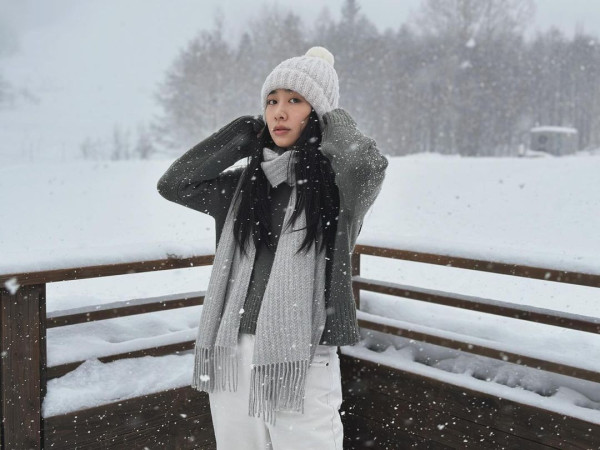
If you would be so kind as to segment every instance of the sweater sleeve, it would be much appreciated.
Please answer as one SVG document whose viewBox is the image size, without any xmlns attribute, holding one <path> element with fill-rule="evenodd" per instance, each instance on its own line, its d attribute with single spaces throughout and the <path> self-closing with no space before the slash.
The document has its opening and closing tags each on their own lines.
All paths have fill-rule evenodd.
<svg viewBox="0 0 600 450">
<path fill-rule="evenodd" d="M 249 156 L 248 149 L 248 141 L 251 136 L 249 132 L 248 119 L 245 115 L 235 120 L 190 149 L 172 164 L 159 180 L 157 184 L 157 191 L 166 199 L 217 218 L 226 216 L 238 182 L 245 167 L 237 167 L 231 170 L 225 170 L 243 158 Z"/>
<path fill-rule="evenodd" d="M 321 147 L 321 151 L 329 160 L 335 175 L 335 182 L 339 189 L 341 206 L 348 209 L 350 213 L 361 220 L 372 205 L 380 192 L 389 160 L 378 151 L 375 140 L 366 136 L 356 128 L 356 123 L 345 110 L 338 108 L 323 115 L 325 126 Z"/>
</svg>

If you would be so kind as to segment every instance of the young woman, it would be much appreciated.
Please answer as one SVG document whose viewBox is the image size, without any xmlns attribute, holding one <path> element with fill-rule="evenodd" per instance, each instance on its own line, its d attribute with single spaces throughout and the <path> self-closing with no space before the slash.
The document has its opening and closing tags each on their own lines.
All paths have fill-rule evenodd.
<svg viewBox="0 0 600 450">
<path fill-rule="evenodd" d="M 348 112 L 338 107 L 339 87 L 332 54 L 322 47 L 312 47 L 305 55 L 285 60 L 270 73 L 261 88 L 261 116 L 242 116 L 225 126 L 181 156 L 158 181 L 158 190 L 165 198 L 215 217 L 217 250 L 200 321 L 196 344 L 192 387 L 208 393 L 218 450 L 259 449 L 342 449 L 343 431 L 339 410 L 342 400 L 338 346 L 355 344 L 359 338 L 351 281 L 351 255 L 365 214 L 379 193 L 388 163 L 372 139 L 361 134 Z M 246 166 L 225 170 L 244 157 L 249 159 Z"/>
</svg>

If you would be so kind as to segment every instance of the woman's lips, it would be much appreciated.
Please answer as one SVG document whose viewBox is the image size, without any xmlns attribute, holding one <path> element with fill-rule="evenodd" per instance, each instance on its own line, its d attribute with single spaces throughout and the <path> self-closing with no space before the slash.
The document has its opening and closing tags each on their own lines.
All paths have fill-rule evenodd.
<svg viewBox="0 0 600 450">
<path fill-rule="evenodd" d="M 291 130 L 287 129 L 278 129 L 273 132 L 277 135 L 281 135 L 285 134 Z"/>
</svg>

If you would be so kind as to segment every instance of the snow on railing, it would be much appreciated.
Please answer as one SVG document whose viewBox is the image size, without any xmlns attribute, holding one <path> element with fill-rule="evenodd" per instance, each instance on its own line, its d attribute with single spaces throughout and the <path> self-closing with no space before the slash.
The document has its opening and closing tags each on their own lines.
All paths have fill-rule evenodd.
<svg viewBox="0 0 600 450">
<path fill-rule="evenodd" d="M 46 284 L 53 282 L 212 265 L 214 254 L 189 258 L 173 258 L 25 273 L 0 274 L 1 326 L 1 397 L 4 405 L 12 405 L 10 413 L 4 410 L 1 418 L 3 443 L 8 448 L 42 448 L 44 422 L 40 413 L 48 379 L 60 376 L 78 367 L 84 360 L 47 368 L 46 358 L 46 328 L 56 327 L 203 304 L 204 292 L 196 292 L 145 299 L 139 299 L 56 312 L 46 315 Z M 600 275 L 565 271 L 432 254 L 361 245 L 357 245 L 352 258 L 353 272 L 353 291 L 358 308 L 360 304 L 360 290 L 372 291 L 430 303 L 477 311 L 591 333 L 600 334 L 600 320 L 596 318 L 512 304 L 486 299 L 366 279 L 360 276 L 360 255 L 370 255 L 495 273 L 600 288 Z M 358 322 L 361 327 L 447 347 L 453 349 L 498 359 L 600 383 L 600 373 L 487 342 L 450 333 L 374 316 L 359 311 Z M 187 341 L 98 358 L 103 361 L 151 355 L 158 356 L 192 349 L 195 341 Z"/>
<path fill-rule="evenodd" d="M 564 271 L 519 265 L 425 253 L 414 252 L 362 245 L 356 245 L 353 256 L 354 297 L 360 310 L 360 290 L 376 292 L 424 302 L 487 313 L 511 318 L 591 333 L 600 334 L 600 318 L 585 316 L 482 298 L 367 279 L 360 277 L 360 255 L 366 255 L 384 257 L 515 276 L 600 288 L 600 275 Z M 369 315 L 359 315 L 358 322 L 361 327 L 441 346 L 448 348 L 560 374 L 600 383 L 600 372 L 566 364 L 548 357 L 522 352 L 522 346 L 512 348 L 506 343 L 489 343 L 484 340 L 416 325 Z"/>
</svg>

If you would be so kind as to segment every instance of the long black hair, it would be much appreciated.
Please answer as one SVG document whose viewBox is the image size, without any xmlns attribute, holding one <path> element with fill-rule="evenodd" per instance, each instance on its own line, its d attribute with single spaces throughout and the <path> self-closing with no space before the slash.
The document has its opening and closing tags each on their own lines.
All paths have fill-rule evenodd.
<svg viewBox="0 0 600 450">
<path fill-rule="evenodd" d="M 297 192 L 294 210 L 288 224 L 283 223 L 281 232 L 291 225 L 293 232 L 300 231 L 292 228 L 303 208 L 306 215 L 306 235 L 301 246 L 296 253 L 306 248 L 306 254 L 313 244 L 319 245 L 318 252 L 322 250 L 326 244 L 330 251 L 336 235 L 340 201 L 338 189 L 334 181 L 334 173 L 329 160 L 319 151 L 322 137 L 317 113 L 312 109 L 307 124 L 297 141 L 285 151 L 297 150 L 298 162 L 290 157 L 290 165 L 294 165 Z M 258 142 L 246 168 L 243 172 L 239 194 L 241 198 L 234 227 L 234 237 L 242 252 L 246 253 L 245 247 L 250 235 L 258 249 L 260 239 L 264 241 L 269 249 L 274 253 L 275 247 L 273 240 L 270 220 L 271 214 L 271 205 L 268 199 L 268 188 L 269 182 L 260 165 L 263 160 L 263 147 L 274 149 L 275 144 L 266 125 L 257 138 Z"/>
</svg>

